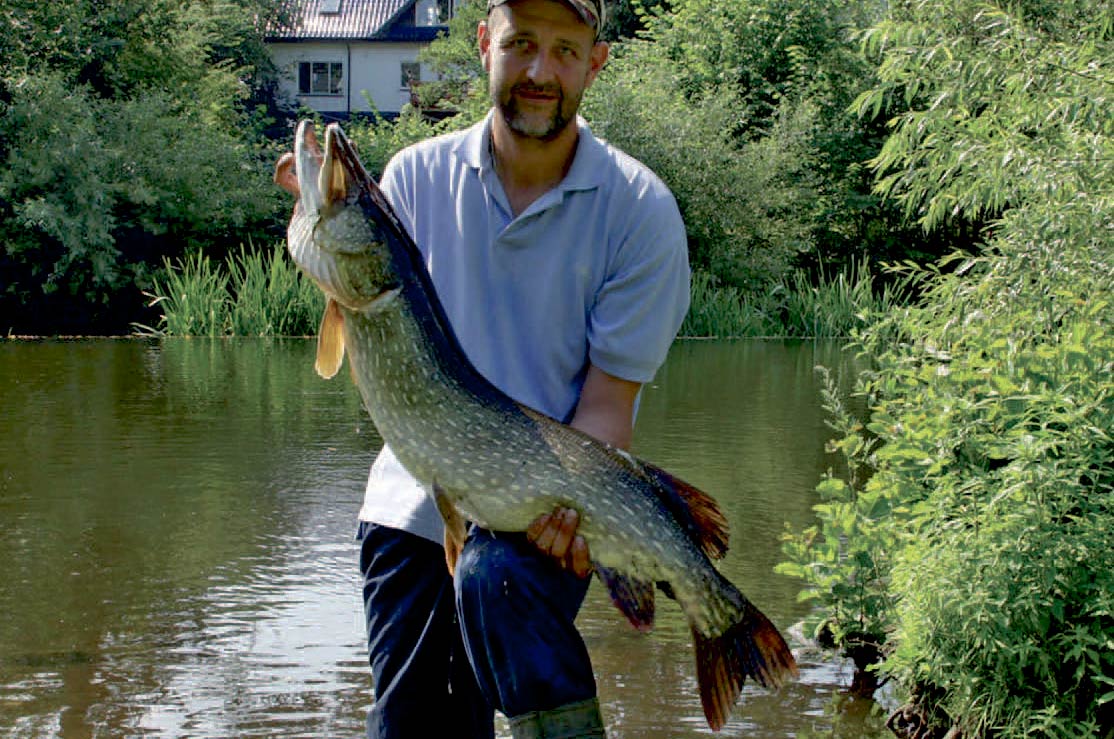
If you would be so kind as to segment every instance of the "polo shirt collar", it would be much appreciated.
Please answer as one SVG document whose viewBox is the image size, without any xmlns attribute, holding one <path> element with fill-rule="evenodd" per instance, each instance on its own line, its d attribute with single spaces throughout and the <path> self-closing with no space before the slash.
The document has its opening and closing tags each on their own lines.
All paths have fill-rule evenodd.
<svg viewBox="0 0 1114 739">
<path fill-rule="evenodd" d="M 577 147 L 570 170 L 554 190 L 561 192 L 595 189 L 601 185 L 606 167 L 607 152 L 603 143 L 594 136 L 585 120 L 578 115 L 576 122 L 579 132 Z M 494 165 L 488 145 L 495 110 L 491 109 L 480 124 L 472 126 L 455 148 L 455 153 L 467 166 L 480 171 L 481 178 L 487 171 L 494 171 Z"/>
</svg>

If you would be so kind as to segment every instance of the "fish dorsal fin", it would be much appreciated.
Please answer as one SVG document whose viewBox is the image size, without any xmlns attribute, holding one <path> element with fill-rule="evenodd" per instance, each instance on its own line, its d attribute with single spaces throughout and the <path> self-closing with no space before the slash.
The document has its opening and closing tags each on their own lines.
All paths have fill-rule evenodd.
<svg viewBox="0 0 1114 739">
<path fill-rule="evenodd" d="M 327 302 L 319 331 L 315 369 L 321 377 L 329 379 L 336 375 L 342 362 L 345 349 L 343 326 L 344 320 L 336 301 L 330 298 Z"/>
<path fill-rule="evenodd" d="M 713 559 L 720 559 L 727 553 L 729 534 L 727 520 L 716 500 L 706 493 L 660 468 L 640 460 L 639 464 L 645 473 L 655 481 L 660 495 L 667 508 L 673 512 L 679 523 L 686 527 L 698 542 L 705 553 Z"/>
</svg>

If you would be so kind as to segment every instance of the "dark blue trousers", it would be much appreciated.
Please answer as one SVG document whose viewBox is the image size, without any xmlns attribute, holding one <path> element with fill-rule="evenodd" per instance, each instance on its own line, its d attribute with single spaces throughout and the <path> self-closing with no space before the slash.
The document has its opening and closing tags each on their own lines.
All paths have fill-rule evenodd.
<svg viewBox="0 0 1114 739">
<path fill-rule="evenodd" d="M 453 736 L 462 739 L 492 739 L 494 707 L 509 717 L 551 709 L 596 697 L 596 688 L 588 653 L 573 623 L 591 581 L 566 572 L 539 553 L 522 534 L 494 533 L 473 526 L 458 564 L 455 584 L 448 575 L 442 547 L 415 535 L 374 524 L 360 523 L 361 553 L 369 654 L 376 697 L 367 722 L 368 739 L 403 739 L 419 736 Z"/>
</svg>

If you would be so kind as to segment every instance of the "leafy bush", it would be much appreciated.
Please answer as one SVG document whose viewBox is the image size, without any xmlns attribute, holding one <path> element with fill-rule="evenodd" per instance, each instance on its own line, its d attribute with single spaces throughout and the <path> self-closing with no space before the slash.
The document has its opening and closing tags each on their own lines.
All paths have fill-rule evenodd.
<svg viewBox="0 0 1114 739">
<path fill-rule="evenodd" d="M 954 729 L 969 737 L 1095 737 L 1114 733 L 1114 339 L 1114 256 L 1110 249 L 1110 225 L 1114 220 L 1114 159 L 1106 110 L 1114 80 L 1100 60 L 1110 58 L 1113 28 L 1096 3 L 998 5 L 962 0 L 897 3 L 893 17 L 866 37 L 869 48 L 880 55 L 879 87 L 859 101 L 864 112 L 902 99 L 908 106 L 875 164 L 882 176 L 878 186 L 931 229 L 953 218 L 998 214 L 991 240 L 979 256 L 960 256 L 922 274 L 922 303 L 893 311 L 858 337 L 876 365 L 859 387 L 871 404 L 868 424 L 842 424 L 839 445 L 851 457 L 857 480 L 825 483 L 820 526 L 788 540 L 789 567 L 812 585 L 838 638 L 865 622 L 883 639 L 881 672 L 898 678 L 911 701 L 889 723 L 899 735 Z M 882 599 L 872 603 L 854 589 L 858 583 Z M 854 557 L 833 561 L 847 546 Z"/>
<path fill-rule="evenodd" d="M 266 233 L 278 224 L 282 198 L 269 181 L 275 153 L 259 136 L 263 121 L 250 108 L 251 95 L 260 95 L 268 63 L 260 27 L 274 11 L 248 0 L 208 6 L 183 0 L 158 4 L 104 4 L 81 0 L 71 3 L 26 3 L 0 9 L 0 19 L 12 30 L 0 45 L 0 280 L 0 312 L 10 317 L 7 327 L 27 331 L 119 331 L 141 311 L 142 293 L 163 259 L 200 247 L 228 248 L 231 233 L 240 238 Z"/>
<path fill-rule="evenodd" d="M 810 248 L 809 235 L 800 212 L 809 210 L 813 201 L 802 142 L 787 124 L 783 141 L 767 139 L 739 147 L 729 134 L 737 116 L 731 91 L 709 90 L 698 100 L 687 99 L 673 85 L 671 71 L 646 59 L 653 47 L 647 42 L 631 42 L 606 69 L 585 98 L 585 113 L 596 133 L 649 166 L 668 184 L 680 206 L 689 237 L 691 262 L 727 285 L 753 291 L 786 274 L 797 254 Z"/>
</svg>

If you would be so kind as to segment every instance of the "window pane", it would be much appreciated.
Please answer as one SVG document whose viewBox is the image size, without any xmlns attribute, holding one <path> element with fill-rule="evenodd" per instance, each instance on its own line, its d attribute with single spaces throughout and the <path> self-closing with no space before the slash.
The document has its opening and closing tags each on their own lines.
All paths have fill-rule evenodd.
<svg viewBox="0 0 1114 739">
<path fill-rule="evenodd" d="M 405 88 L 409 87 L 411 83 L 420 81 L 420 63 L 405 61 L 401 63 L 400 87 Z"/>
<path fill-rule="evenodd" d="M 320 94 L 328 92 L 328 63 L 322 62 L 312 62 L 312 92 L 316 94 Z"/>
<path fill-rule="evenodd" d="M 343 75 L 343 64 L 339 63 L 333 63 L 330 67 L 330 77 L 329 92 L 332 94 L 340 94 Z"/>
<path fill-rule="evenodd" d="M 299 93 L 304 94 L 309 94 L 311 91 L 311 80 L 310 63 L 306 62 L 299 63 L 298 76 Z"/>
</svg>

